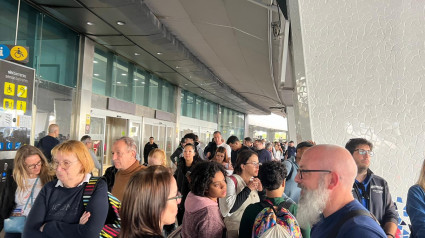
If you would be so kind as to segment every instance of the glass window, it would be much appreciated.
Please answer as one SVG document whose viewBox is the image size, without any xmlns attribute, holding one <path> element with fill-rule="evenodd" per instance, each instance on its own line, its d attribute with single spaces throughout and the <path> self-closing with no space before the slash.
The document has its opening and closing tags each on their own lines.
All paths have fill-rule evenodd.
<svg viewBox="0 0 425 238">
<path fill-rule="evenodd" d="M 183 116 L 187 116 L 187 102 L 186 93 L 183 89 L 181 92 L 181 115 Z"/>
<path fill-rule="evenodd" d="M 188 92 L 187 99 L 187 104 L 186 102 L 187 108 L 187 112 L 186 116 L 188 117 L 192 117 L 193 115 L 193 111 L 194 97 L 190 94 Z"/>
<path fill-rule="evenodd" d="M 200 97 L 196 97 L 195 113 L 195 118 L 197 119 L 201 119 L 201 99 Z"/>
<path fill-rule="evenodd" d="M 132 101 L 132 81 L 134 80 L 130 80 L 129 71 L 129 63 L 121 58 L 117 57 L 115 62 L 114 63 L 114 69 L 113 67 L 114 74 L 114 78 L 112 86 L 113 96 L 119 99 L 121 99 L 127 101 Z"/>
<path fill-rule="evenodd" d="M 149 76 L 150 76 L 147 72 L 139 68 L 136 68 L 136 72 L 134 74 L 133 91 L 134 97 L 134 101 L 136 104 L 143 105 L 147 106 L 147 99 L 145 98 L 147 94 L 145 90 L 149 89 L 148 88 L 144 86 L 146 85 L 146 81 L 149 80 Z"/>
<path fill-rule="evenodd" d="M 149 99 L 148 103 L 149 107 L 154 108 L 158 108 L 158 95 L 159 91 L 158 86 L 159 88 L 159 79 L 155 76 L 154 76 L 150 79 L 149 86 Z"/>
<path fill-rule="evenodd" d="M 93 62 L 93 72 L 92 85 L 92 89 L 93 93 L 99 94 L 102 95 L 107 95 L 106 92 L 107 79 L 108 75 L 107 69 L 108 61 L 107 52 L 103 51 L 96 47 L 95 50 Z"/>
</svg>

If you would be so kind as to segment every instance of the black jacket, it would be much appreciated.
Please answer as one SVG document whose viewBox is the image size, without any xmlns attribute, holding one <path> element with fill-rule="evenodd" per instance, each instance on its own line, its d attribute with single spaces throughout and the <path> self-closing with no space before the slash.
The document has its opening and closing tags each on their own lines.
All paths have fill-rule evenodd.
<svg viewBox="0 0 425 238">
<path fill-rule="evenodd" d="M 60 143 L 61 142 L 57 139 L 51 136 L 47 135 L 48 136 L 43 137 L 38 143 L 36 147 L 40 149 L 43 153 L 47 159 L 50 164 L 52 160 L 52 158 L 51 151 L 54 147 Z"/>
<path fill-rule="evenodd" d="M 207 158 L 205 159 L 212 160 L 210 159 L 214 158 L 217 148 L 217 144 L 213 141 L 214 142 L 209 142 L 207 146 L 205 147 L 204 152 L 205 157 L 206 157 L 208 152 L 210 152 L 210 156 Z"/>
<path fill-rule="evenodd" d="M 15 195 L 17 188 L 17 184 L 13 178 L 13 170 L 14 169 L 11 168 L 7 169 L 6 174 L 5 186 L 2 186 L 2 191 L 0 191 L 0 231 L 3 229 L 4 219 L 9 218 L 16 206 L 15 199 Z"/>
<path fill-rule="evenodd" d="M 115 166 L 110 166 L 112 167 L 107 168 L 103 176 L 103 178 L 106 182 L 107 183 L 108 191 L 111 192 L 113 186 L 115 181 L 115 176 L 118 171 Z"/>
<path fill-rule="evenodd" d="M 183 147 L 180 145 L 174 152 L 170 157 L 170 158 L 174 164 L 175 163 L 178 161 L 178 160 L 180 156 L 183 152 Z"/>
<path fill-rule="evenodd" d="M 145 144 L 143 153 L 144 157 L 144 162 L 147 163 L 148 161 L 148 156 L 151 150 L 156 149 L 154 148 L 158 148 L 158 145 L 155 143 L 151 144 L 148 142 L 149 143 Z"/>
<path fill-rule="evenodd" d="M 387 182 L 382 178 L 376 175 L 374 175 L 372 171 L 368 169 L 368 173 L 369 179 L 367 188 L 367 192 L 369 199 L 368 201 L 369 205 L 369 210 L 377 219 L 383 228 L 387 222 L 392 222 L 398 225 L 398 214 L 396 210 L 390 194 Z M 362 203 L 362 197 L 360 194 L 358 185 L 354 182 L 352 192 L 355 199 Z"/>
</svg>

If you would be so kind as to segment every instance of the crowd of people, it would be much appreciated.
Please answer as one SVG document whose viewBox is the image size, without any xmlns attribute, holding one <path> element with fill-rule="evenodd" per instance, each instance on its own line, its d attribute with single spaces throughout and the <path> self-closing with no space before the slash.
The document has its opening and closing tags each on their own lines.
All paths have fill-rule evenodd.
<svg viewBox="0 0 425 238">
<path fill-rule="evenodd" d="M 144 237 L 198 237 L 202 238 L 243 237 L 368 237 L 395 238 L 398 234 L 398 215 L 385 179 L 373 173 L 369 167 L 374 155 L 373 144 L 364 138 L 354 138 L 349 140 L 344 147 L 326 144 L 317 145 L 312 141 L 304 141 L 295 146 L 294 141 L 268 143 L 260 139 L 253 140 L 248 137 L 241 140 L 234 135 L 225 140 L 217 130 L 211 142 L 203 149 L 194 133 L 189 133 L 184 136 L 175 152 L 168 158 L 151 137 L 144 149 L 144 164 L 140 159 L 135 141 L 129 137 L 118 138 L 112 145 L 112 156 L 113 164 L 94 185 L 90 183 L 96 160 L 90 152 L 91 137 L 85 135 L 80 141 L 70 140 L 51 146 L 57 142 L 49 138 L 41 141 L 47 149 L 26 145 L 17 150 L 13 168 L 7 170 L 6 182 L 0 194 L 0 228 L 4 228 L 6 237 L 98 237 L 108 219 L 111 196 L 121 201 L 119 238 Z M 425 160 L 418 182 L 409 189 L 406 209 L 411 221 L 411 237 L 425 237 Z M 52 138 L 56 132 L 57 126 L 52 126 Z"/>
</svg>

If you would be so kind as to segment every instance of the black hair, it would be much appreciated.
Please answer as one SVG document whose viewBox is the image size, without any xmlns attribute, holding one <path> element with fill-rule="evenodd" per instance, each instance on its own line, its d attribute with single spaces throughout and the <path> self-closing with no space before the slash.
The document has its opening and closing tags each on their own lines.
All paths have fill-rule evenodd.
<svg viewBox="0 0 425 238">
<path fill-rule="evenodd" d="M 363 138 L 352 138 L 346 143 L 345 148 L 352 154 L 353 154 L 356 148 L 360 145 L 368 145 L 370 148 L 370 150 L 373 150 L 373 144 L 369 141 Z"/>
<path fill-rule="evenodd" d="M 192 147 L 195 153 L 194 158 L 193 156 L 194 161 L 198 161 L 201 160 L 201 159 L 197 150 L 196 146 L 194 144 L 188 143 L 182 148 L 185 148 L 189 146 Z"/>
<path fill-rule="evenodd" d="M 258 157 L 258 154 L 250 149 L 244 149 L 240 150 L 237 157 L 236 162 L 234 169 L 234 173 L 239 175 L 243 172 L 242 171 L 241 165 L 246 163 L 252 155 L 257 155 Z"/>
<path fill-rule="evenodd" d="M 275 190 L 278 189 L 286 178 L 287 172 L 286 167 L 283 163 L 276 161 L 270 161 L 263 163 L 261 167 L 260 165 L 258 176 L 262 184 L 263 188 L 264 188 L 269 191 Z"/>
<path fill-rule="evenodd" d="M 185 137 L 181 138 L 180 142 L 181 144 L 185 143 L 185 138 L 183 138 Z"/>
<path fill-rule="evenodd" d="M 311 143 L 306 141 L 304 141 L 300 143 L 296 146 L 296 150 L 306 147 L 311 147 L 315 146 Z"/>
<path fill-rule="evenodd" d="M 196 195 L 204 197 L 208 195 L 208 190 L 209 186 L 212 182 L 212 180 L 215 176 L 217 172 L 222 172 L 225 177 L 227 173 L 223 165 L 213 161 L 212 162 L 204 161 L 194 165 L 191 172 L 190 176 L 191 180 L 190 187 L 191 185 L 191 192 Z"/>
<path fill-rule="evenodd" d="M 80 141 L 83 142 L 85 142 L 86 139 L 90 139 L 92 138 L 88 135 L 83 135 L 85 136 L 81 137 Z"/>
<path fill-rule="evenodd" d="M 193 133 L 189 133 L 185 135 L 184 138 L 184 139 L 189 138 L 189 139 L 193 139 L 194 143 L 196 140 L 196 135 Z"/>
<path fill-rule="evenodd" d="M 155 138 L 151 136 L 150 138 L 149 136 L 149 139 L 153 139 Z"/>
<path fill-rule="evenodd" d="M 226 144 L 234 144 L 238 141 L 241 141 L 235 136 L 233 135 L 231 136 L 227 139 Z"/>
<path fill-rule="evenodd" d="M 252 139 L 249 137 L 245 137 L 244 140 L 250 142 L 252 142 Z"/>
<path fill-rule="evenodd" d="M 290 142 L 289 140 L 289 143 L 293 143 L 295 142 L 291 140 Z"/>
</svg>

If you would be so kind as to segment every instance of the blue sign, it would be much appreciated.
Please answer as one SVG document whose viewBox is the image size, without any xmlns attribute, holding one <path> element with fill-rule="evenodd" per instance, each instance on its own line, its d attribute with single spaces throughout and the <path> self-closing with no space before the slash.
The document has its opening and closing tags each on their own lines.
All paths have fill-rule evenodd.
<svg viewBox="0 0 425 238">
<path fill-rule="evenodd" d="M 13 143 L 11 142 L 7 142 L 6 147 L 7 150 L 12 150 L 13 148 Z"/>
<path fill-rule="evenodd" d="M 0 44 L 0 59 L 4 59 L 8 58 L 10 54 L 10 50 L 6 45 L 2 44 Z"/>
<path fill-rule="evenodd" d="M 3 150 L 4 148 L 4 143 L 2 142 L 0 142 L 0 150 Z"/>
<path fill-rule="evenodd" d="M 21 145 L 21 142 L 16 142 L 15 145 L 15 150 L 19 149 Z"/>
</svg>

